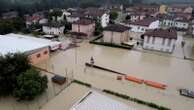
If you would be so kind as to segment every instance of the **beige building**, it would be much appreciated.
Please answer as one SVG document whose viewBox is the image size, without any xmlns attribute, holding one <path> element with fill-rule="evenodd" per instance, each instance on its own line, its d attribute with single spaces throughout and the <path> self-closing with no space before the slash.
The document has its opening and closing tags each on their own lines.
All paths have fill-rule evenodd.
<svg viewBox="0 0 194 110">
<path fill-rule="evenodd" d="M 103 41 L 105 42 L 119 44 L 126 42 L 128 42 L 129 38 L 129 27 L 123 26 L 124 25 L 115 24 L 114 25 L 110 25 L 104 28 L 103 35 Z"/>
<path fill-rule="evenodd" d="M 160 5 L 159 12 L 161 14 L 166 14 L 167 12 L 167 6 L 165 5 Z"/>
<path fill-rule="evenodd" d="M 86 34 L 87 37 L 88 35 L 88 37 L 93 35 L 93 33 L 95 29 L 95 22 L 89 19 L 81 19 L 73 23 L 72 24 L 72 32 L 81 33 Z"/>
</svg>

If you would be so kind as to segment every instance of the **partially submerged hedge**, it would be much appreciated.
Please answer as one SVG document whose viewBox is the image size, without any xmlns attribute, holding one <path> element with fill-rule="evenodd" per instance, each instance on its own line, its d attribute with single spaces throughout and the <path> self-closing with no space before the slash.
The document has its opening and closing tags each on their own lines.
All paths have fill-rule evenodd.
<svg viewBox="0 0 194 110">
<path fill-rule="evenodd" d="M 104 89 L 103 92 L 113 95 L 114 95 L 121 98 L 135 102 L 139 104 L 145 105 L 150 107 L 153 108 L 160 110 L 170 110 L 170 109 L 156 104 L 151 102 L 147 102 L 136 98 L 133 98 L 129 96 L 115 92 L 108 90 Z"/>
</svg>

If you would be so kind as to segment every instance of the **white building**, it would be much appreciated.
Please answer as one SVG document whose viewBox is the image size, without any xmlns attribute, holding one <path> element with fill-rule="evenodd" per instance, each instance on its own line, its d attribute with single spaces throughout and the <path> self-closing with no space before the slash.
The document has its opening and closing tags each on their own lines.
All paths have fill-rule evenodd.
<svg viewBox="0 0 194 110">
<path fill-rule="evenodd" d="M 44 33 L 54 35 L 58 35 L 63 34 L 65 27 L 62 23 L 56 22 L 52 22 L 50 23 L 44 24 L 42 28 Z"/>
<path fill-rule="evenodd" d="M 77 21 L 81 19 L 80 18 L 83 16 L 77 14 L 73 14 L 71 15 L 70 15 L 66 17 L 67 21 L 67 22 L 72 23 Z"/>
<path fill-rule="evenodd" d="M 157 16 L 160 20 L 160 27 L 165 28 L 170 28 L 175 26 L 175 24 L 174 17 L 166 14 L 158 14 Z"/>
<path fill-rule="evenodd" d="M 146 31 L 146 30 L 150 29 L 154 29 L 159 28 L 159 23 L 160 25 L 159 20 L 160 19 L 152 18 L 147 18 L 139 21 L 133 22 L 132 21 L 129 25 L 131 29 L 129 30 L 132 32 L 141 33 L 145 33 Z"/>
<path fill-rule="evenodd" d="M 106 27 L 109 23 L 110 19 L 109 16 L 110 18 L 109 12 L 106 11 L 106 10 L 94 8 L 87 8 L 85 12 L 85 17 L 96 19 L 100 22 L 102 27 Z"/>
<path fill-rule="evenodd" d="M 175 20 L 175 27 L 178 29 L 188 29 L 189 27 L 189 21 L 187 20 Z"/>
<path fill-rule="evenodd" d="M 144 35 L 143 33 L 143 48 L 146 49 L 155 50 L 164 52 L 168 52 L 172 53 L 175 47 L 175 45 L 177 38 L 177 32 L 175 30 L 169 29 L 153 29 L 155 30 L 151 30 L 147 31 Z"/>
<path fill-rule="evenodd" d="M 123 103 L 108 97 L 97 92 L 93 91 L 89 92 L 82 97 L 79 101 L 74 104 L 70 110 L 135 110 L 135 109 Z"/>
<path fill-rule="evenodd" d="M 129 38 L 129 27 L 127 27 L 122 25 L 116 24 L 112 24 L 114 25 L 110 25 L 104 28 L 103 35 L 103 41 L 108 43 L 119 44 L 126 42 L 128 42 Z"/>
<path fill-rule="evenodd" d="M 0 35 L 0 53 L 1 55 L 5 55 L 9 53 L 13 54 L 18 52 L 23 53 L 27 55 L 28 55 L 29 59 L 32 64 L 36 64 L 39 63 L 44 60 L 48 59 L 50 55 L 50 51 L 58 50 L 61 46 L 61 42 L 52 41 L 44 39 L 34 37 L 30 36 L 15 34 L 8 34 L 6 35 Z"/>
</svg>

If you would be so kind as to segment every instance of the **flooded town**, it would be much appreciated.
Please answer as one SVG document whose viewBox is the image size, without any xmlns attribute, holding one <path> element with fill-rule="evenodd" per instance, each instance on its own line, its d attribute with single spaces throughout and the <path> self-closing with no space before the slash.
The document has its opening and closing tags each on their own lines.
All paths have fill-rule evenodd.
<svg viewBox="0 0 194 110">
<path fill-rule="evenodd" d="M 45 5 L 42 0 L 39 3 L 35 0 L 29 4 L 21 1 L 17 1 L 1 2 L 6 4 L 7 9 L 0 9 L 0 84 L 0 110 L 193 110 L 194 108 L 194 16 L 194 2 L 189 0 L 184 2 L 177 0 L 167 1 L 133 0 L 119 0 L 115 3 L 114 0 L 96 1 L 97 0 L 73 2 L 74 1 L 64 0 L 53 2 L 46 0 Z M 12 8 L 16 5 L 18 8 Z"/>
</svg>

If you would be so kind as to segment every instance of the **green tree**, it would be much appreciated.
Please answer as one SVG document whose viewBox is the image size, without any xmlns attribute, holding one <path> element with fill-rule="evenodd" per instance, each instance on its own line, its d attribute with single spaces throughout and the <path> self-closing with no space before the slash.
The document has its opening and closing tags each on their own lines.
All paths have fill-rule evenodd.
<svg viewBox="0 0 194 110">
<path fill-rule="evenodd" d="M 42 94 L 46 90 L 48 86 L 47 87 L 48 80 L 46 76 L 41 76 L 39 71 L 36 71 L 38 70 L 32 68 L 32 69 L 27 70 L 25 73 L 21 74 L 17 77 L 17 86 L 14 91 L 14 96 L 18 99 L 16 100 L 22 101 L 20 100 L 25 100 L 29 101 L 34 99 L 37 96 Z"/>
<path fill-rule="evenodd" d="M 112 11 L 111 13 L 110 11 L 110 19 L 112 20 L 116 20 L 118 16 L 118 13 L 116 11 Z"/>
<path fill-rule="evenodd" d="M 14 54 L 8 54 L 3 56 L 2 54 L 0 57 L 0 72 L 1 70 L 0 75 L 0 96 L 4 96 L 12 94 L 13 91 L 16 86 L 16 77 L 22 73 L 23 72 L 24 72 L 31 67 L 29 63 L 28 57 L 24 54 L 18 53 Z"/>
<path fill-rule="evenodd" d="M 0 34 L 6 34 L 14 32 L 22 31 L 25 27 L 25 23 L 23 19 L 19 17 L 11 19 L 4 19 L 0 20 Z"/>
<path fill-rule="evenodd" d="M 129 16 L 128 14 L 125 18 L 125 20 L 130 20 L 131 18 L 130 14 Z"/>
<path fill-rule="evenodd" d="M 95 28 L 94 35 L 96 36 L 102 34 L 103 29 L 100 22 L 98 21 L 96 21 L 95 24 Z"/>
</svg>

